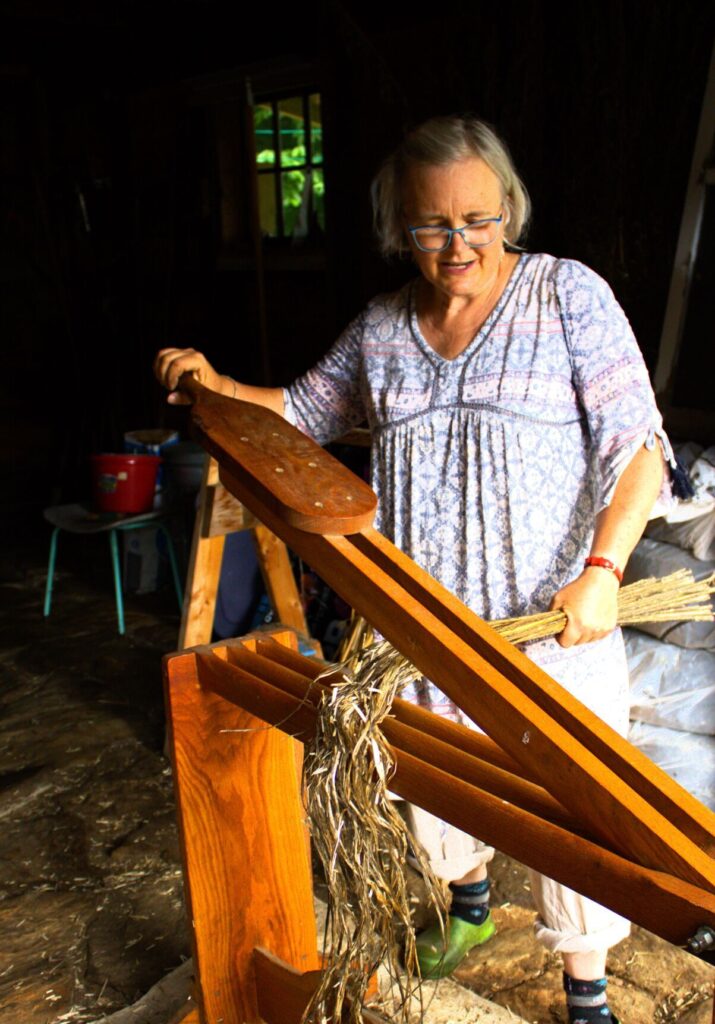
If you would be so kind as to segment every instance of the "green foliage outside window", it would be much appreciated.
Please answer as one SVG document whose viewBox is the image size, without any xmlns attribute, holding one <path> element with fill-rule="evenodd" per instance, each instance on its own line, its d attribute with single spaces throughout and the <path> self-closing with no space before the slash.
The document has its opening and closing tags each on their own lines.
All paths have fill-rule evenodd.
<svg viewBox="0 0 715 1024">
<path fill-rule="evenodd" d="M 325 186 L 322 166 L 322 125 L 320 115 L 320 96 L 313 94 L 260 103 L 254 109 L 257 169 L 259 174 L 259 199 L 261 228 L 264 235 L 271 237 L 299 237 L 311 234 L 317 226 L 324 231 L 324 204 Z"/>
</svg>

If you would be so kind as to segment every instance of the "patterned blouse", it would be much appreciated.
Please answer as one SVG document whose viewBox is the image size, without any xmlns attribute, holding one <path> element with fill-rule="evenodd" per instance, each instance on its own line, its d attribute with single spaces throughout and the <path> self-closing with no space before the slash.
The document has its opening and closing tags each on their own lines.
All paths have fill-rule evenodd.
<svg viewBox="0 0 715 1024">
<path fill-rule="evenodd" d="M 285 391 L 286 417 L 322 444 L 367 418 L 372 435 L 372 483 L 379 499 L 377 528 L 485 620 L 546 610 L 554 593 L 580 574 L 590 547 L 596 514 L 609 503 L 619 476 L 640 446 L 652 447 L 658 435 L 669 458 L 671 454 L 642 357 L 627 320 L 606 282 L 582 264 L 541 254 L 522 254 L 496 307 L 466 349 L 452 361 L 440 357 L 423 337 L 415 312 L 415 282 L 395 293 L 377 297 L 347 328 L 326 357 Z"/>
</svg>

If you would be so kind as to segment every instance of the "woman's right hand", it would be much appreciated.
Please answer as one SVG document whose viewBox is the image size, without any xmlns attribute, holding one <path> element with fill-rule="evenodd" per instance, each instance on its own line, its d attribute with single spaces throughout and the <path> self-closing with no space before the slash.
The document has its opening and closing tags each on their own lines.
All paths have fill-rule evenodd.
<svg viewBox="0 0 715 1024">
<path fill-rule="evenodd" d="M 217 373 L 202 353 L 194 349 L 164 348 L 157 353 L 153 366 L 155 375 L 161 384 L 170 391 L 167 401 L 172 404 L 189 404 L 190 400 L 176 389 L 181 375 L 186 372 L 191 372 L 198 381 L 210 390 L 223 393 L 223 385 L 227 379 Z"/>
</svg>

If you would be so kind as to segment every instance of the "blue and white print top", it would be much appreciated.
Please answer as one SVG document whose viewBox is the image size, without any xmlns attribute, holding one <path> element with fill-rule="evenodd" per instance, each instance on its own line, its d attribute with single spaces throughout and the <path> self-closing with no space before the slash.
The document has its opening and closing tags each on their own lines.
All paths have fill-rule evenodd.
<svg viewBox="0 0 715 1024">
<path fill-rule="evenodd" d="M 642 357 L 626 317 L 605 281 L 582 264 L 541 254 L 523 254 L 498 304 L 466 349 L 451 361 L 438 355 L 421 334 L 414 306 L 415 284 L 376 299 L 353 321 L 318 365 L 285 390 L 286 418 L 323 444 L 367 418 L 373 438 L 372 483 L 379 500 L 377 525 L 393 542 L 484 619 L 495 619 L 546 610 L 554 593 L 581 573 L 598 512 L 609 503 L 620 473 L 641 445 L 653 445 L 656 434 L 670 452 Z"/>
</svg>

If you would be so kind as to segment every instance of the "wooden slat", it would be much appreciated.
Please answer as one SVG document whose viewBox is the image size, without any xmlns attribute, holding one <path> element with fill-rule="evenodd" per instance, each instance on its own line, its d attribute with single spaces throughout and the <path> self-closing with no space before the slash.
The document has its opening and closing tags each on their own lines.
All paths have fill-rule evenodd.
<svg viewBox="0 0 715 1024">
<path fill-rule="evenodd" d="M 309 633 L 298 590 L 286 546 L 277 536 L 257 521 L 252 531 L 259 565 L 269 599 L 279 621 L 284 624 L 292 627 L 305 636 Z"/>
<path fill-rule="evenodd" d="M 192 539 L 178 642 L 180 649 L 210 642 L 212 632 L 224 547 L 224 536 L 205 536 L 205 523 L 212 489 L 218 484 L 218 471 L 216 461 L 208 458 L 205 466 Z"/>
<path fill-rule="evenodd" d="M 190 652 L 165 659 L 166 695 L 187 900 L 193 936 L 194 961 L 201 994 L 204 1021 L 245 1024 L 259 1020 L 252 968 L 253 947 L 264 944 L 301 972 L 319 967 L 312 895 L 312 880 L 304 828 L 304 814 L 296 769 L 295 740 L 197 684 L 195 653 Z"/>
<path fill-rule="evenodd" d="M 393 718 L 386 718 L 382 724 L 382 731 L 390 743 L 412 753 L 422 755 L 427 762 L 443 768 L 476 785 L 486 787 L 501 798 L 574 830 L 581 831 L 574 819 L 544 790 L 512 774 L 451 746 Z M 199 656 L 199 674 L 203 679 L 202 669 L 229 675 L 232 667 L 238 667 L 254 680 L 264 680 L 311 706 L 317 713 L 324 688 L 308 678 L 238 646 L 232 646 L 228 654 L 228 666 L 214 658 L 212 664 L 207 664 L 207 656 Z M 286 731 L 296 735 L 288 722 Z M 221 690 L 223 696 L 228 696 L 230 690 Z M 217 683 L 210 684 L 215 689 Z"/>
<path fill-rule="evenodd" d="M 715 919 L 715 895 L 665 873 L 645 868 L 594 842 L 540 818 L 427 762 L 428 750 L 419 758 L 393 745 L 396 769 L 390 781 L 390 789 L 466 832 L 479 835 L 485 841 L 543 873 L 626 916 L 638 924 L 676 944 L 684 944 L 703 922 Z M 196 663 L 201 684 L 221 691 L 227 699 L 244 702 L 267 721 L 308 738 L 314 728 L 316 713 L 313 705 L 239 669 L 233 677 L 215 655 L 199 654 Z M 453 771 L 458 772 L 462 766 L 457 761 Z"/>
<path fill-rule="evenodd" d="M 535 778 L 487 736 L 429 711 L 400 698 L 394 699 L 391 712 L 398 720 L 488 763 L 533 782 Z M 255 637 L 256 651 L 314 679 L 329 667 L 324 661 L 306 657 L 282 645 L 275 643 L 269 636 L 259 635 Z"/>
<path fill-rule="evenodd" d="M 539 779 L 546 789 L 605 843 L 648 867 L 669 872 L 694 884 L 715 890 L 715 861 L 618 775 L 522 691 L 544 683 L 555 697 L 572 700 L 565 690 L 504 641 L 519 685 L 508 679 L 358 547 L 361 537 L 321 536 L 294 529 L 261 503 L 259 496 L 221 467 L 221 477 L 228 488 L 297 552 L 344 598 L 371 622 L 428 677 L 437 680 L 445 693 L 511 756 Z M 659 782 L 681 791 L 683 807 L 693 806 L 691 797 L 648 761 L 648 774 L 657 792 Z M 594 729 L 598 720 L 584 705 L 580 705 L 582 719 Z M 603 724 L 616 750 L 627 742 Z M 479 625 L 486 641 L 494 634 L 485 623 Z M 413 576 L 431 578 L 414 565 Z M 695 819 L 692 828 L 709 835 Z M 703 807 L 700 817 L 709 820 Z"/>
</svg>

